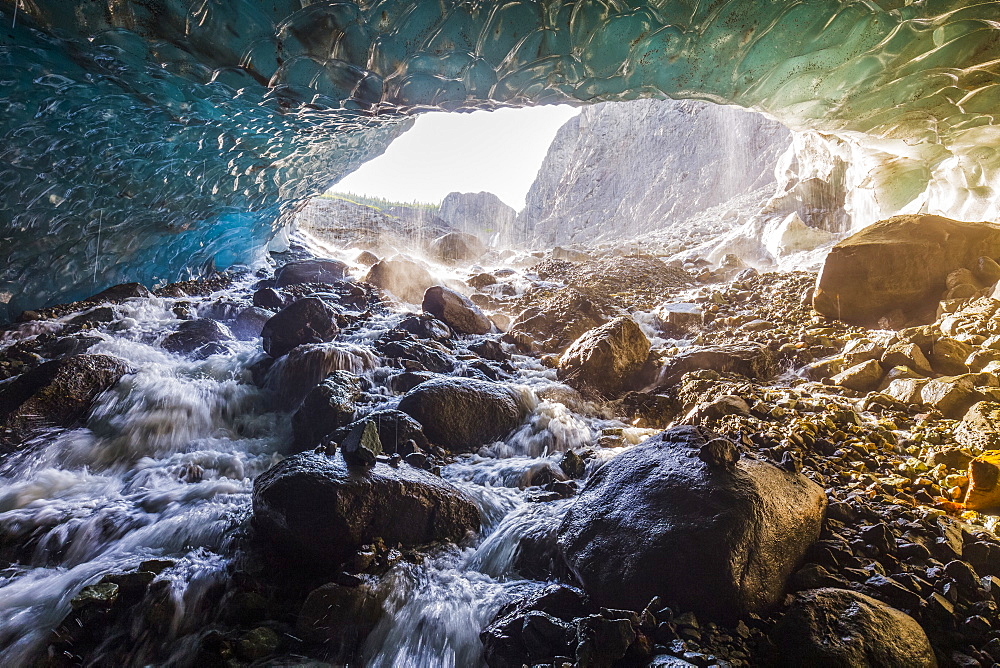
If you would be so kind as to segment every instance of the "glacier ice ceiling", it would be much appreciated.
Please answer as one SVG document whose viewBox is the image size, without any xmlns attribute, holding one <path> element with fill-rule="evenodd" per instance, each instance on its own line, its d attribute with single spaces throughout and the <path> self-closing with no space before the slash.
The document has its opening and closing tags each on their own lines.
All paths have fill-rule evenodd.
<svg viewBox="0 0 1000 668">
<path fill-rule="evenodd" d="M 7 257 L 0 271 L 0 319 L 25 309 L 81 297 L 127 279 L 152 284 L 252 260 L 303 202 L 385 148 L 418 112 L 662 97 L 696 98 L 759 109 L 846 155 L 861 169 L 872 215 L 918 208 L 966 219 L 996 218 L 1000 153 L 1000 3 L 951 0 L 653 0 L 463 0 L 0 0 L 0 241 Z"/>
</svg>

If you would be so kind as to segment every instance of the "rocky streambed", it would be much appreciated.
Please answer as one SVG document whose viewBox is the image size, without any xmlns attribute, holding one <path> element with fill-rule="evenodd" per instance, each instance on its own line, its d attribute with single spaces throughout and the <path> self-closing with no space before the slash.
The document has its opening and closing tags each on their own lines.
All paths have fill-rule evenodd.
<svg viewBox="0 0 1000 668">
<path fill-rule="evenodd" d="M 457 264 L 448 277 L 414 258 L 303 259 L 150 290 L 122 285 L 82 302 L 27 314 L 0 335 L 0 665 L 236 665 L 509 666 L 992 665 L 1000 661 L 1000 541 L 996 538 L 998 392 L 992 329 L 1000 330 L 1000 306 L 979 278 L 974 292 L 952 286 L 935 322 L 890 331 L 843 324 L 811 310 L 814 273 L 759 274 L 728 259 L 722 267 L 670 266 L 653 257 L 590 256 L 561 250 L 528 263 L 481 263 L 457 238 L 437 246 Z"/>
</svg>

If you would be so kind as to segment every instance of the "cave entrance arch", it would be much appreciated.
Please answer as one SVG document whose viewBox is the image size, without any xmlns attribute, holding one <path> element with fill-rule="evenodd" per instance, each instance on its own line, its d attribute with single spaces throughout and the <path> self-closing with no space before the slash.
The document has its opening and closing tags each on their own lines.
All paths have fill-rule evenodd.
<svg viewBox="0 0 1000 668">
<path fill-rule="evenodd" d="M 409 117 L 426 109 L 457 111 L 500 106 L 684 96 L 766 111 L 794 129 L 837 136 L 868 170 L 873 187 L 896 208 L 914 206 L 967 219 L 996 217 L 997 125 L 1000 2 L 873 0 L 716 0 L 712 1 L 536 0 L 485 1 L 343 0 L 0 0 L 2 120 L 0 227 L 7 260 L 0 274 L 0 317 L 9 318 L 26 308 L 82 297 L 128 279 L 154 284 L 249 260 L 263 249 L 301 202 L 382 149 L 407 126 Z"/>
</svg>

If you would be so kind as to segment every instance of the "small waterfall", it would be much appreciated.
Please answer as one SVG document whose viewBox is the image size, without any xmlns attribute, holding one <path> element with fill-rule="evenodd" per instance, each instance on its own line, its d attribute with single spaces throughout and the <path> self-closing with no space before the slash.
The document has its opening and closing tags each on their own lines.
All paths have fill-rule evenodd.
<svg viewBox="0 0 1000 668">
<path fill-rule="evenodd" d="M 192 665 L 204 633 L 219 618 L 218 594 L 226 588 L 243 550 L 241 541 L 250 511 L 253 479 L 278 461 L 291 436 L 290 414 L 306 391 L 335 369 L 366 375 L 384 402 L 371 408 L 394 407 L 396 399 L 383 387 L 387 371 L 369 345 L 403 316 L 399 313 L 378 314 L 336 342 L 302 346 L 272 365 L 258 388 L 251 371 L 261 358 L 260 342 L 230 342 L 224 350 L 199 361 L 163 350 L 160 342 L 178 325 L 171 298 L 149 297 L 116 306 L 117 318 L 87 331 L 97 342 L 88 352 L 120 357 L 136 370 L 98 398 L 85 427 L 44 433 L 0 464 L 0 557 L 12 565 L 0 573 L 0 666 L 27 665 L 52 642 L 51 632 L 62 623 L 79 591 L 109 575 L 133 572 L 147 559 L 165 560 L 142 605 L 148 613 L 110 630 L 90 660 L 123 660 L 137 664 Z M 541 583 L 532 580 L 538 563 L 544 563 L 568 502 L 529 503 L 524 489 L 539 480 L 564 479 L 558 463 L 565 450 L 589 446 L 606 422 L 582 415 L 578 396 L 529 358 L 514 358 L 520 372 L 513 386 L 529 414 L 510 437 L 452 461 L 440 474 L 474 500 L 483 518 L 482 531 L 464 545 L 438 547 L 419 564 L 400 562 L 376 584 L 385 612 L 363 645 L 361 666 L 481 666 L 480 634 L 506 600 Z M 195 301 L 195 308 L 211 310 L 213 302 L 246 300 L 248 287 L 240 286 Z M 74 313 L 61 320 L 20 326 L 19 338 L 58 330 Z M 149 624 L 148 615 L 158 618 L 156 631 L 133 632 Z"/>
</svg>

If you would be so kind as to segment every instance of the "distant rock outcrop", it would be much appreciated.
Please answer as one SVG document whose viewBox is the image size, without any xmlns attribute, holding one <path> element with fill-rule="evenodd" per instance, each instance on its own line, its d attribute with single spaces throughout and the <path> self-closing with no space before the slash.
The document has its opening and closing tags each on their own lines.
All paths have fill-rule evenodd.
<svg viewBox="0 0 1000 668">
<path fill-rule="evenodd" d="M 644 100 L 624 103 L 603 103 L 588 107 L 559 130 L 516 223 L 530 241 L 547 244 L 580 243 L 626 238 L 672 226 L 681 227 L 693 215 L 749 192 L 773 186 L 775 165 L 791 144 L 791 135 L 785 127 L 760 115 L 734 108 L 692 101 Z M 732 226 L 734 221 L 717 220 L 712 233 Z M 769 195 L 762 195 L 758 208 Z"/>
<path fill-rule="evenodd" d="M 484 241 L 492 241 L 498 244 L 507 244 L 515 238 L 513 228 L 517 215 L 516 210 L 506 204 L 491 192 L 466 193 L 452 192 L 447 195 L 442 202 L 438 214 L 440 218 L 457 230 L 477 236 Z"/>
</svg>

